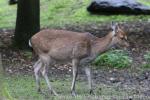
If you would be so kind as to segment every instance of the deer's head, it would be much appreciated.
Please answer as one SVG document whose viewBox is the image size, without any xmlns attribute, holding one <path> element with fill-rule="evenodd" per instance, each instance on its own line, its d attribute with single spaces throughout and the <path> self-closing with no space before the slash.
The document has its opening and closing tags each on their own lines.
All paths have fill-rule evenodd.
<svg viewBox="0 0 150 100">
<path fill-rule="evenodd" d="M 126 32 L 124 32 L 122 28 L 118 23 L 113 23 L 113 21 L 111 26 L 112 30 L 112 33 L 111 31 L 112 37 L 112 44 L 114 45 L 115 43 L 116 46 L 123 47 L 125 48 L 129 46 L 129 43 L 127 41 L 127 36 Z"/>
</svg>

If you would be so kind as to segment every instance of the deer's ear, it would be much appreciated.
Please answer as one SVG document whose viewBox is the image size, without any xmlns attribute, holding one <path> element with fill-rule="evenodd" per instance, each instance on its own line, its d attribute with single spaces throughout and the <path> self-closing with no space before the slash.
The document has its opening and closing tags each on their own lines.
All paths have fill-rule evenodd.
<svg viewBox="0 0 150 100">
<path fill-rule="evenodd" d="M 116 23 L 112 21 L 111 23 L 111 27 L 113 31 L 116 31 L 118 28 L 118 23 Z"/>
<path fill-rule="evenodd" d="M 118 23 L 116 23 L 112 21 L 111 25 L 113 36 L 115 36 L 117 32 L 118 28 Z"/>
<path fill-rule="evenodd" d="M 114 30 L 115 30 L 115 24 L 112 20 L 111 25 L 111 29 Z"/>
</svg>

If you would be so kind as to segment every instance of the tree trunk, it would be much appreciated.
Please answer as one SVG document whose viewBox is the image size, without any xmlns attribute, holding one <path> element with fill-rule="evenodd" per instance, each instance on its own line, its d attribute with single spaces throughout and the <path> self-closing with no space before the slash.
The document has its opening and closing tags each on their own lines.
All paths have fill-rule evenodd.
<svg viewBox="0 0 150 100">
<path fill-rule="evenodd" d="M 25 49 L 28 48 L 28 42 L 31 36 L 40 30 L 40 15 L 39 0 L 18 0 L 17 16 L 16 23 L 15 34 L 14 38 L 14 42 L 15 46 L 21 49 Z"/>
</svg>

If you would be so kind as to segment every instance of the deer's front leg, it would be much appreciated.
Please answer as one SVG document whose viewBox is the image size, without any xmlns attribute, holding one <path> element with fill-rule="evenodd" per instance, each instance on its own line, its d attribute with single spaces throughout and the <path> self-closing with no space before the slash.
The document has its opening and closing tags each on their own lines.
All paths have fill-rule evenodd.
<svg viewBox="0 0 150 100">
<path fill-rule="evenodd" d="M 94 94 L 92 87 L 92 80 L 91 73 L 91 69 L 88 65 L 88 67 L 85 67 L 85 71 L 87 78 L 90 91 L 90 94 Z"/>
<path fill-rule="evenodd" d="M 72 96 L 76 96 L 75 88 L 75 84 L 78 73 L 78 69 L 79 61 L 77 59 L 73 59 L 72 62 L 72 66 L 73 74 L 73 78 L 72 82 L 71 91 Z"/>
</svg>

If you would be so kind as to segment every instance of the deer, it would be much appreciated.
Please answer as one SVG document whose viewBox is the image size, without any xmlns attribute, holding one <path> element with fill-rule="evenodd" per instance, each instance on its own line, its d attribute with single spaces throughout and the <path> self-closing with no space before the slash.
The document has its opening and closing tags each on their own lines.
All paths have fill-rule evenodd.
<svg viewBox="0 0 150 100">
<path fill-rule="evenodd" d="M 38 60 L 34 65 L 34 71 L 37 89 L 39 93 L 41 90 L 40 85 L 39 74 L 41 73 L 44 78 L 51 93 L 52 93 L 57 96 L 58 95 L 56 91 L 53 88 L 50 82 L 47 74 L 48 70 L 48 67 L 52 66 L 57 63 L 64 63 L 71 62 L 72 64 L 72 69 L 73 77 L 71 87 L 71 95 L 76 96 L 75 86 L 76 80 L 78 73 L 78 69 L 81 65 L 84 69 L 87 77 L 89 89 L 90 94 L 94 93 L 93 91 L 92 84 L 93 86 L 91 74 L 91 69 L 90 65 L 93 60 L 99 55 L 105 52 L 111 48 L 112 47 L 116 45 L 127 48 L 129 44 L 127 40 L 127 34 L 118 23 L 112 23 L 111 26 L 112 30 L 106 35 L 105 36 L 100 38 L 95 36 L 90 33 L 86 32 L 80 33 L 82 32 L 76 32 L 64 30 L 46 29 L 42 30 L 34 35 L 33 35 L 29 41 L 29 45 L 33 48 L 34 52 L 38 55 L 39 59 Z"/>
</svg>

